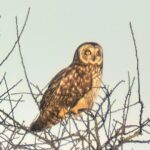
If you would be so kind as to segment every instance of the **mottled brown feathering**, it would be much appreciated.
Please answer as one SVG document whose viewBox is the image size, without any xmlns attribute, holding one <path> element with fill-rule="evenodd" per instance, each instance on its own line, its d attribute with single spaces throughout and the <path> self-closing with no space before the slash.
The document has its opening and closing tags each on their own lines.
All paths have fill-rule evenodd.
<svg viewBox="0 0 150 150">
<path fill-rule="evenodd" d="M 84 43 L 78 47 L 75 53 L 74 58 L 72 64 L 68 67 L 59 72 L 51 81 L 47 89 L 44 94 L 40 104 L 40 114 L 36 121 L 33 122 L 30 127 L 31 131 L 40 131 L 43 129 L 51 127 L 57 124 L 58 123 L 70 113 L 76 114 L 80 113 L 81 110 L 84 110 L 91 109 L 93 105 L 94 100 L 97 96 L 101 81 L 103 65 L 103 53 L 102 48 L 99 44 L 92 42 L 87 42 L 89 43 Z"/>
</svg>

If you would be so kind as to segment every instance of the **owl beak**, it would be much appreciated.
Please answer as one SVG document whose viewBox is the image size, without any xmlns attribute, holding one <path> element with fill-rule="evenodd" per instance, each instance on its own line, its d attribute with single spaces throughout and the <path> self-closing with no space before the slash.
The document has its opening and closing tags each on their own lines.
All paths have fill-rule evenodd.
<svg viewBox="0 0 150 150">
<path fill-rule="evenodd" d="M 96 58 L 95 54 L 92 58 L 92 59 L 94 62 Z"/>
</svg>

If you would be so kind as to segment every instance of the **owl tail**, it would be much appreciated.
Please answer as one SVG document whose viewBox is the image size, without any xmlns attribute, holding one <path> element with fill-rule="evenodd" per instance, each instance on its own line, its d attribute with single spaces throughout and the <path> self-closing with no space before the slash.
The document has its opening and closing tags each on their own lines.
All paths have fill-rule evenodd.
<svg viewBox="0 0 150 150">
<path fill-rule="evenodd" d="M 55 116 L 57 115 L 53 114 L 53 112 L 43 112 L 45 113 L 41 113 L 37 119 L 32 123 L 30 127 L 30 131 L 34 131 L 39 132 L 47 128 L 51 128 L 54 124 L 55 125 L 60 122 L 61 118 Z"/>
<path fill-rule="evenodd" d="M 46 125 L 42 120 L 40 116 L 36 119 L 38 120 L 36 120 L 32 123 L 30 127 L 30 131 L 34 131 L 39 132 L 43 130 L 46 126 Z"/>
</svg>

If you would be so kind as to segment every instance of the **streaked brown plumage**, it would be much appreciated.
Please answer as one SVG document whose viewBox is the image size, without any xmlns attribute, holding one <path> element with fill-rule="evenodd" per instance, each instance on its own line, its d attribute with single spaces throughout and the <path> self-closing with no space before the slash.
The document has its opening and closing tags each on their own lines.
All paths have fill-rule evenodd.
<svg viewBox="0 0 150 150">
<path fill-rule="evenodd" d="M 70 113 L 76 114 L 80 113 L 81 110 L 84 110 L 91 109 L 93 105 L 94 100 L 98 94 L 98 90 L 100 87 L 103 65 L 103 53 L 102 48 L 99 44 L 92 42 L 88 42 L 80 45 L 77 49 L 75 53 L 73 61 L 70 66 L 64 69 L 57 74 L 51 81 L 47 89 L 44 94 L 40 104 L 40 114 L 36 121 L 33 122 L 30 127 L 31 131 L 40 131 L 43 129 L 51 127 L 57 124 L 58 123 Z"/>
</svg>

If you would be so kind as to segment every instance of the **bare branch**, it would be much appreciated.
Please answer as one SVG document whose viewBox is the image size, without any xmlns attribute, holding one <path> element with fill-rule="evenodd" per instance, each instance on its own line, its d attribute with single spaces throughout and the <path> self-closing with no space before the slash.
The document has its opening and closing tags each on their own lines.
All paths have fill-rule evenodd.
<svg viewBox="0 0 150 150">
<path fill-rule="evenodd" d="M 142 118 L 143 114 L 144 104 L 142 100 L 141 99 L 141 94 L 140 79 L 140 75 L 139 64 L 138 51 L 135 38 L 134 35 L 134 34 L 131 22 L 130 22 L 129 26 L 130 24 L 130 28 L 133 40 L 135 49 L 135 53 L 137 66 L 137 73 L 138 87 L 138 94 L 139 102 L 141 107 L 140 114 L 139 122 L 140 128 L 140 132 L 142 135 L 142 127 L 141 129 L 142 122 Z"/>
<path fill-rule="evenodd" d="M 31 88 L 29 79 L 27 73 L 24 62 L 23 57 L 21 50 L 20 42 L 19 37 L 18 25 L 18 21 L 16 16 L 16 27 L 18 42 L 17 40 L 19 50 L 20 58 L 21 58 L 21 62 L 24 72 L 25 77 L 30 91 L 32 96 L 35 101 L 35 102 L 37 105 L 38 107 L 38 103 L 35 97 L 34 96 L 33 91 L 32 93 L 32 88 Z"/>
<path fill-rule="evenodd" d="M 17 39 L 12 48 L 5 58 L 4 58 L 0 64 L 1 67 L 3 64 L 8 58 L 12 53 L 14 50 L 18 42 L 21 37 L 27 23 L 28 17 L 29 17 L 30 9 L 29 7 L 27 14 L 24 24 L 20 33 Z"/>
</svg>

